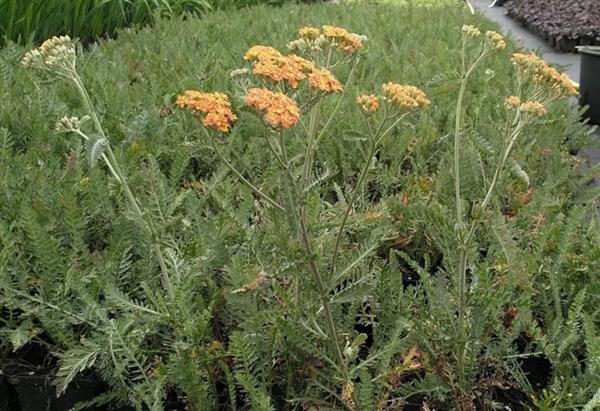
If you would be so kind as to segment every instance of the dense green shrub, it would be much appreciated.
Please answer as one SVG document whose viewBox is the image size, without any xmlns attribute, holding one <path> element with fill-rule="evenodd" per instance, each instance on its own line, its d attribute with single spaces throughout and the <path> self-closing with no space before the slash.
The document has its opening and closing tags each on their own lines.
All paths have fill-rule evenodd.
<svg viewBox="0 0 600 411">
<path fill-rule="evenodd" d="M 7 40 L 18 41 L 23 44 L 29 41 L 38 42 L 54 35 L 67 34 L 87 42 L 102 36 L 113 36 L 117 29 L 134 25 L 144 25 L 158 18 L 172 17 L 186 13 L 197 15 L 219 9 L 232 9 L 246 7 L 258 4 L 281 5 L 295 0 L 79 0 L 75 1 L 69 0 L 0 0 L 0 46 Z"/>
<path fill-rule="evenodd" d="M 505 98 L 515 90 L 509 49 L 492 57 L 472 76 L 465 93 L 461 172 L 465 215 L 483 220 L 469 249 L 467 327 L 463 342 L 457 340 L 455 271 L 459 257 L 454 214 L 453 131 L 460 65 L 461 26 L 466 23 L 493 30 L 491 23 L 452 5 L 433 1 L 392 5 L 321 5 L 312 7 L 252 8 L 243 14 L 215 13 L 201 20 L 163 22 L 137 33 L 125 31 L 80 56 L 79 68 L 120 164 L 146 215 L 156 222 L 157 237 L 137 223 L 119 185 L 101 162 L 92 168 L 86 153 L 90 150 L 77 136 L 56 133 L 53 126 L 62 116 L 86 114 L 76 92 L 65 82 L 38 81 L 18 64 L 26 50 L 11 44 L 0 52 L 0 243 L 1 346 L 6 357 L 23 345 L 47 345 L 60 366 L 56 380 L 60 391 L 79 371 L 92 367 L 112 388 L 98 402 L 114 400 L 159 410 L 167 392 L 176 394 L 192 409 L 265 409 L 352 408 L 342 392 L 350 386 L 342 378 L 326 331 L 316 284 L 307 272 L 307 260 L 285 217 L 253 195 L 217 157 L 197 124 L 174 106 L 175 97 L 186 89 L 218 90 L 236 95 L 228 72 L 243 66 L 243 53 L 254 44 L 271 44 L 282 50 L 299 26 L 334 24 L 368 36 L 367 49 L 344 96 L 337 115 L 315 155 L 318 182 L 311 187 L 306 213 L 318 265 L 328 267 L 338 226 L 361 167 L 367 159 L 362 121 L 354 96 L 377 90 L 384 81 L 415 84 L 427 91 L 432 106 L 416 114 L 382 142 L 344 233 L 338 266 L 345 275 L 330 289 L 333 315 L 349 364 L 355 405 L 363 410 L 396 409 L 406 404 L 439 409 L 492 409 L 503 404 L 519 409 L 584 408 L 591 411 L 600 386 L 599 278 L 600 236 L 595 203 L 599 193 L 587 185 L 599 168 L 586 168 L 568 152 L 591 142 L 590 134 L 568 103 L 550 105 L 542 123 L 527 127 L 487 212 L 476 214 L 499 149 Z M 279 196 L 282 178 L 264 139 L 262 125 L 240 110 L 242 119 L 220 144 L 225 156 L 263 191 Z M 152 247 L 158 237 L 175 284 L 173 301 L 164 292 Z M 466 385 L 458 384 L 455 348 L 464 342 Z M 540 380 L 529 374 L 532 359 L 548 365 Z M 333 110 L 335 97 L 323 101 L 324 113 Z M 302 153 L 302 141 L 294 140 L 290 152 Z M 344 79 L 349 67 L 335 73 Z"/>
</svg>

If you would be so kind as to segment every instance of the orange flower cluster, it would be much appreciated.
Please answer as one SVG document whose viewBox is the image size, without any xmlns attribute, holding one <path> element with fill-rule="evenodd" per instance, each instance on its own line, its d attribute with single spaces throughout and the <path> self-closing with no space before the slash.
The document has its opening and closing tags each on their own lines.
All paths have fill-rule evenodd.
<svg viewBox="0 0 600 411">
<path fill-rule="evenodd" d="M 357 103 L 363 111 L 368 112 L 375 112 L 379 109 L 380 105 L 378 96 L 372 95 L 361 95 L 356 98 Z"/>
<path fill-rule="evenodd" d="M 333 26 L 326 25 L 322 27 L 324 36 L 328 38 L 333 39 L 336 43 L 339 49 L 349 53 L 354 52 L 363 47 L 362 40 L 358 35 L 350 33 L 345 29 Z"/>
<path fill-rule="evenodd" d="M 312 72 L 315 68 L 313 63 L 303 58 L 296 55 L 285 56 L 275 49 L 267 46 L 254 46 L 246 52 L 244 59 L 249 60 L 254 62 L 253 69 L 254 74 L 268 78 L 274 81 L 285 81 L 293 88 L 297 88 L 299 81 L 307 79 L 307 74 Z"/>
<path fill-rule="evenodd" d="M 218 92 L 210 93 L 206 93 L 198 91 L 188 90 L 182 95 L 178 96 L 176 103 L 180 107 L 188 109 L 197 114 L 205 114 L 202 124 L 207 127 L 211 127 L 221 132 L 228 132 L 232 123 L 237 120 L 237 116 L 232 112 L 230 103 L 228 98 L 225 94 Z"/>
<path fill-rule="evenodd" d="M 547 65 L 542 59 L 532 52 L 528 54 L 516 53 L 512 55 L 512 61 L 518 70 L 532 78 L 534 82 L 542 85 L 546 85 L 557 91 L 560 95 L 569 96 L 578 94 L 578 86 L 564 73 L 560 73 L 555 69 Z"/>
<path fill-rule="evenodd" d="M 309 39 L 313 39 L 319 36 L 321 31 L 317 28 L 313 27 L 303 27 L 299 30 L 299 36 L 304 37 Z"/>
<path fill-rule="evenodd" d="M 267 89 L 261 88 L 251 88 L 244 101 L 250 106 L 266 112 L 265 121 L 273 127 L 278 127 L 289 128 L 296 125 L 300 116 L 300 111 L 295 101 L 282 93 L 278 92 L 273 92 Z"/>
<path fill-rule="evenodd" d="M 508 97 L 507 97 L 505 101 L 507 107 L 510 108 L 514 108 L 512 109 L 518 108 L 521 104 L 521 100 L 519 97 L 512 95 Z"/>
<path fill-rule="evenodd" d="M 343 88 L 339 81 L 337 80 L 329 70 L 323 69 L 315 69 L 308 75 L 308 79 L 310 86 L 320 91 L 327 92 L 342 92 Z"/>
<path fill-rule="evenodd" d="M 430 104 L 430 102 L 424 92 L 415 86 L 397 84 L 389 82 L 383 85 L 383 91 L 392 101 L 404 109 L 414 109 L 426 106 Z"/>
<path fill-rule="evenodd" d="M 545 107 L 542 103 L 531 101 L 523 104 L 522 103 L 521 109 L 526 113 L 533 114 L 538 116 L 542 116 L 547 113 L 546 112 L 546 108 Z"/>
</svg>

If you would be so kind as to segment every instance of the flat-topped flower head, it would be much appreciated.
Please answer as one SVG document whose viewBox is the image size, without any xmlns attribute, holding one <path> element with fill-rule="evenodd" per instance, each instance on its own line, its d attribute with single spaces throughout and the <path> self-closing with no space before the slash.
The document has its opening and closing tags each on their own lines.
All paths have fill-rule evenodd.
<svg viewBox="0 0 600 411">
<path fill-rule="evenodd" d="M 314 39 L 318 37 L 321 34 L 320 29 L 313 27 L 303 27 L 299 29 L 299 35 L 302 37 L 310 39 Z"/>
<path fill-rule="evenodd" d="M 272 47 L 268 46 L 257 45 L 252 47 L 246 52 L 244 56 L 244 60 L 254 61 L 263 58 L 268 58 L 281 57 L 282 55 L 278 50 Z"/>
<path fill-rule="evenodd" d="M 252 70 L 253 74 L 275 81 L 284 81 L 294 89 L 298 86 L 299 81 L 306 79 L 308 73 L 312 72 L 315 68 L 313 63 L 297 55 L 293 55 L 285 56 L 273 48 L 264 46 L 255 46 L 246 53 L 244 59 L 253 61 L 253 66 Z"/>
<path fill-rule="evenodd" d="M 410 110 L 415 109 L 429 105 L 430 103 L 425 93 L 417 87 L 409 85 L 402 85 L 390 82 L 383 85 L 384 94 L 391 100 L 391 102 L 403 109 Z"/>
<path fill-rule="evenodd" d="M 533 101 L 529 101 L 522 104 L 520 108 L 523 112 L 527 114 L 531 114 L 537 116 L 542 116 L 547 113 L 546 112 L 546 108 L 545 107 L 542 103 Z"/>
<path fill-rule="evenodd" d="M 335 45 L 341 50 L 345 52 L 351 53 L 357 51 L 363 47 L 363 42 L 364 38 L 356 34 L 348 32 L 348 30 L 338 27 L 327 25 L 322 26 L 324 36 L 329 39 L 333 40 Z"/>
<path fill-rule="evenodd" d="M 518 109 L 521 104 L 521 100 L 519 97 L 512 95 L 508 97 L 507 97 L 505 101 L 506 107 L 510 109 Z"/>
<path fill-rule="evenodd" d="M 376 95 L 370 94 L 372 95 L 361 95 L 357 97 L 356 101 L 360 108 L 366 113 L 374 113 L 379 109 L 380 105 L 379 99 Z"/>
<path fill-rule="evenodd" d="M 262 88 L 251 88 L 244 100 L 246 104 L 259 110 L 265 112 L 264 120 L 269 125 L 275 128 L 280 127 L 285 128 L 289 128 L 294 126 L 298 123 L 300 115 L 300 111 L 295 101 L 284 94 L 279 92 L 274 92 L 270 90 Z"/>
<path fill-rule="evenodd" d="M 75 131 L 80 130 L 82 124 L 88 120 L 89 120 L 89 116 L 85 116 L 80 119 L 74 116 L 64 116 L 56 123 L 55 128 L 56 131 Z"/>
<path fill-rule="evenodd" d="M 312 72 L 308 76 L 309 85 L 313 88 L 320 91 L 328 93 L 342 92 L 343 88 L 341 84 L 333 75 L 329 70 L 323 69 L 316 69 Z"/>
<path fill-rule="evenodd" d="M 503 36 L 498 33 L 494 31 L 488 31 L 485 33 L 486 39 L 492 50 L 496 50 L 494 51 L 501 50 L 507 47 L 504 39 Z"/>
<path fill-rule="evenodd" d="M 560 73 L 554 68 L 549 66 L 538 56 L 532 52 L 527 54 L 517 53 L 513 54 L 511 61 L 519 72 L 537 84 L 548 87 L 561 96 L 572 96 L 578 94 L 578 89 L 577 84 L 570 79 L 565 73 Z"/>
<path fill-rule="evenodd" d="M 213 128 L 224 133 L 228 132 L 233 122 L 237 120 L 237 116 L 231 111 L 231 105 L 227 96 L 221 92 L 208 93 L 192 90 L 188 90 L 177 98 L 176 103 L 179 106 L 187 109 L 198 115 L 203 114 L 204 116 L 202 123 L 205 127 Z"/>
<path fill-rule="evenodd" d="M 50 71 L 54 71 L 62 75 L 66 75 L 75 70 L 76 58 L 76 53 L 75 48 L 69 36 L 63 36 L 57 37 L 55 36 L 45 41 L 39 48 L 32 50 L 25 54 L 21 62 L 26 67 Z"/>
<path fill-rule="evenodd" d="M 465 36 L 469 38 L 473 38 L 477 37 L 481 35 L 481 33 L 479 29 L 472 25 L 463 25 L 462 28 L 462 32 Z"/>
</svg>

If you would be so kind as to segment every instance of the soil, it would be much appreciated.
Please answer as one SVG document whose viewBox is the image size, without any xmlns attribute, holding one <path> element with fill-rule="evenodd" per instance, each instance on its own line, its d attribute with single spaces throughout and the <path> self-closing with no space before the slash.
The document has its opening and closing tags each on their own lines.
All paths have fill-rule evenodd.
<svg viewBox="0 0 600 411">
<path fill-rule="evenodd" d="M 545 40 L 552 47 L 563 52 L 575 52 L 578 45 L 600 45 L 600 8 L 597 0 L 509 0 L 504 5 L 508 15 Z"/>
<path fill-rule="evenodd" d="M 0 361 L 0 411 L 67 411 L 81 401 L 88 401 L 107 390 L 105 385 L 94 373 L 83 374 L 75 379 L 61 396 L 57 398 L 55 386 L 51 382 L 56 370 L 56 361 L 42 346 L 35 344 L 29 344 L 21 349 Z M 132 409 L 109 406 L 92 408 L 88 411 L 133 411 Z"/>
</svg>

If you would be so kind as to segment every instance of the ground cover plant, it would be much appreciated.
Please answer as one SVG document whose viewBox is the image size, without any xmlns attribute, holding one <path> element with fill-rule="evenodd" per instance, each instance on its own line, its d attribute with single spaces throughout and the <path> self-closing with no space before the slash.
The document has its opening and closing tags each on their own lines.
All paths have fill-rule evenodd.
<svg viewBox="0 0 600 411">
<path fill-rule="evenodd" d="M 452 3 L 404 3 L 397 5 L 363 4 L 251 9 L 243 15 L 216 13 L 202 20 L 166 21 L 138 33 L 126 32 L 83 53 L 67 38 L 52 40 L 35 53 L 12 44 L 1 51 L 0 120 L 2 127 L 0 269 L 2 371 L 6 376 L 33 350 L 49 353 L 45 368 L 60 394 L 82 374 L 104 380 L 106 392 L 88 404 L 125 403 L 140 409 L 421 409 L 594 409 L 600 396 L 598 300 L 599 230 L 595 202 L 599 192 L 587 186 L 599 167 L 586 167 L 571 153 L 590 142 L 590 133 L 562 97 L 573 92 L 571 81 L 498 35 L 489 22 Z"/>
<path fill-rule="evenodd" d="M 578 45 L 600 45 L 600 8 L 596 0 L 513 0 L 505 2 L 504 6 L 509 16 L 518 21 L 548 42 L 553 47 L 564 52 L 575 52 Z"/>
</svg>

